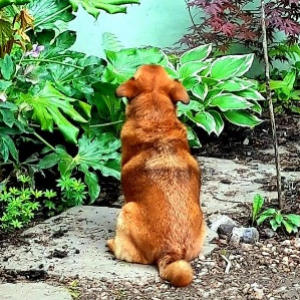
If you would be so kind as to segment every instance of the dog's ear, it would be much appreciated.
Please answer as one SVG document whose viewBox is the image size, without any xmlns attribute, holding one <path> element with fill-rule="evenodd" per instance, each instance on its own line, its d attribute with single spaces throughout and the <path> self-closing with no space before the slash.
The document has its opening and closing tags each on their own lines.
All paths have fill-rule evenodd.
<svg viewBox="0 0 300 300">
<path fill-rule="evenodd" d="M 172 87 L 169 93 L 169 95 L 173 102 L 175 103 L 179 101 L 180 101 L 186 104 L 189 103 L 189 96 L 184 87 L 178 80 L 174 80 L 173 86 Z"/>
<path fill-rule="evenodd" d="M 129 99 L 130 100 L 137 96 L 139 93 L 139 91 L 136 80 L 133 77 L 127 81 L 119 86 L 116 91 L 116 95 L 119 97 L 125 97 Z"/>
</svg>

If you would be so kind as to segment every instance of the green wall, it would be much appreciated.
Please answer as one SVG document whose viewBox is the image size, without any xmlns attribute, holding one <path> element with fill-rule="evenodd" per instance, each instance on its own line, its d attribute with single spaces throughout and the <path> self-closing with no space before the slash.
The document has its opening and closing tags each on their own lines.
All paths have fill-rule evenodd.
<svg viewBox="0 0 300 300">
<path fill-rule="evenodd" d="M 141 0 L 141 4 L 128 6 L 127 14 L 120 14 L 110 15 L 102 11 L 97 21 L 82 9 L 79 9 L 78 16 L 71 24 L 70 29 L 76 30 L 78 35 L 76 43 L 73 48 L 76 50 L 103 57 L 102 47 L 101 46 L 103 33 L 108 32 L 115 34 L 118 38 L 122 46 L 126 47 L 147 46 L 156 46 L 164 48 L 174 46 L 187 30 L 191 23 L 189 17 L 184 0 Z"/>
</svg>

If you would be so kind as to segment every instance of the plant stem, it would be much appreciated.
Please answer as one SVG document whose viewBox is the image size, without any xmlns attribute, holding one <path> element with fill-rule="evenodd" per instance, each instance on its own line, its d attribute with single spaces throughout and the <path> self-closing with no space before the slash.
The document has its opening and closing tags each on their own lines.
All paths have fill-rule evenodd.
<svg viewBox="0 0 300 300">
<path fill-rule="evenodd" d="M 37 133 L 35 131 L 33 134 L 42 142 L 47 146 L 54 151 L 56 150 L 55 147 L 54 147 L 42 137 Z"/>
<path fill-rule="evenodd" d="M 23 59 L 22 62 L 45 62 L 57 64 L 61 64 L 62 65 L 71 67 L 76 68 L 82 70 L 84 70 L 84 68 L 73 64 L 57 61 L 49 59 Z"/>
<path fill-rule="evenodd" d="M 272 130 L 272 134 L 274 150 L 275 154 L 275 162 L 277 174 L 277 186 L 278 200 L 280 209 L 283 209 L 283 201 L 282 197 L 281 178 L 280 157 L 278 149 L 278 145 L 276 127 L 273 105 L 272 100 L 272 96 L 270 86 L 270 68 L 268 54 L 267 34 L 266 30 L 265 7 L 264 0 L 261 0 L 261 12 L 263 39 L 263 46 L 265 65 L 266 87 L 266 96 L 269 106 L 269 110 Z"/>
<path fill-rule="evenodd" d="M 96 128 L 109 126 L 122 123 L 123 122 L 125 121 L 123 120 L 120 120 L 116 121 L 107 123 L 99 124 L 90 125 L 89 127 L 92 128 Z"/>
<path fill-rule="evenodd" d="M 196 26 L 193 16 L 191 12 L 191 9 L 189 5 L 188 4 L 188 0 L 185 0 L 185 1 L 189 15 L 191 21 L 194 26 L 196 27 Z"/>
</svg>

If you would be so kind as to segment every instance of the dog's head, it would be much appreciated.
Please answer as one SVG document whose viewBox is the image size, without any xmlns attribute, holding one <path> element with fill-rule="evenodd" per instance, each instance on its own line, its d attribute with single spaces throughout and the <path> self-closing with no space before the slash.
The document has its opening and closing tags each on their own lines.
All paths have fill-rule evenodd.
<svg viewBox="0 0 300 300">
<path fill-rule="evenodd" d="M 184 103 L 189 103 L 189 97 L 185 89 L 181 83 L 177 80 L 171 79 L 168 75 L 164 68 L 158 65 L 144 65 L 138 69 L 135 75 L 130 79 L 126 82 L 119 86 L 116 92 L 117 96 L 121 97 L 125 97 L 130 100 L 134 98 L 143 93 L 154 91 L 161 93 L 163 93 L 169 97 L 173 103 L 180 101 Z"/>
</svg>

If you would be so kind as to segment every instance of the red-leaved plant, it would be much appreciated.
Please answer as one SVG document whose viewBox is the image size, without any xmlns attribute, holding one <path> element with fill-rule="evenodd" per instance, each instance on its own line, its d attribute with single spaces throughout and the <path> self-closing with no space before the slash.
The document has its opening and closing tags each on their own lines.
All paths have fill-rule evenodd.
<svg viewBox="0 0 300 300">
<path fill-rule="evenodd" d="M 182 38 L 180 42 L 192 48 L 200 44 L 211 43 L 215 44 L 222 52 L 226 52 L 232 43 L 242 43 L 248 47 L 255 51 L 260 52 L 261 48 L 260 44 L 261 32 L 261 16 L 259 3 L 255 6 L 252 1 L 242 0 L 233 1 L 227 0 L 186 0 L 192 21 L 191 31 Z M 276 31 L 284 32 L 289 42 L 293 43 L 298 40 L 300 33 L 300 7 L 299 0 L 271 0 L 265 6 L 268 29 L 267 33 L 270 45 L 276 40 L 274 35 Z M 195 8 L 200 10 L 200 22 L 196 23 L 195 19 L 192 14 Z"/>
</svg>

